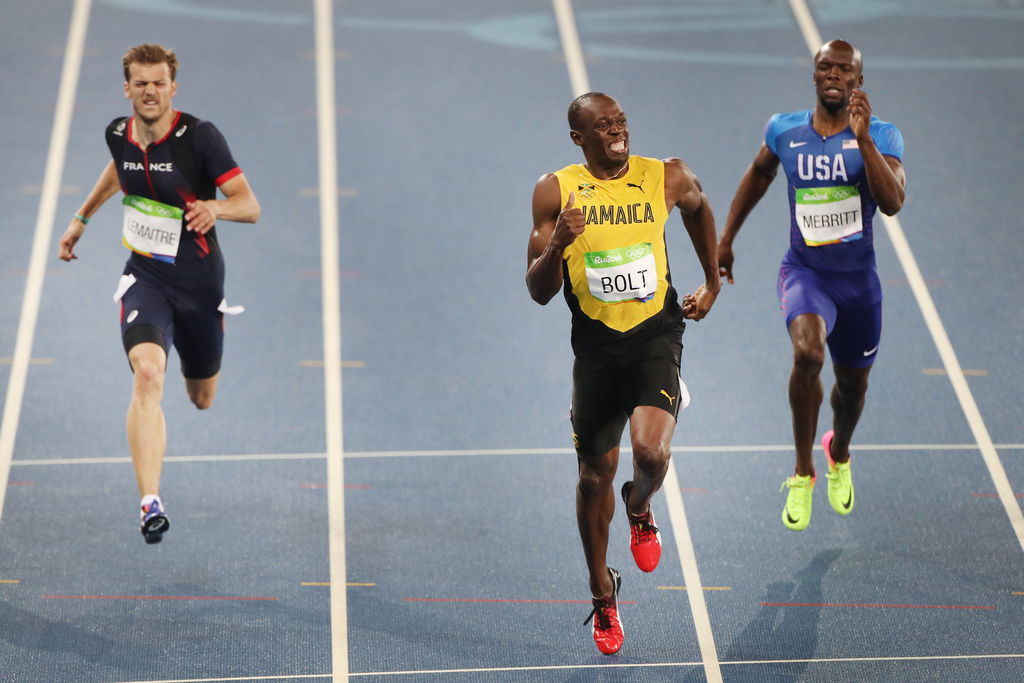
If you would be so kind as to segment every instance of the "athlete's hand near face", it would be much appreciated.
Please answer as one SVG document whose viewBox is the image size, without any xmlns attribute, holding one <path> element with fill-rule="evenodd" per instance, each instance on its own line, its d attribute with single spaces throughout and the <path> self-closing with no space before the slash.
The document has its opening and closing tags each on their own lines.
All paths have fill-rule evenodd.
<svg viewBox="0 0 1024 683">
<path fill-rule="evenodd" d="M 866 94 L 861 89 L 856 89 L 852 91 L 847 109 L 850 116 L 850 127 L 857 138 L 863 138 L 869 135 L 870 122 L 872 110 Z"/>
</svg>

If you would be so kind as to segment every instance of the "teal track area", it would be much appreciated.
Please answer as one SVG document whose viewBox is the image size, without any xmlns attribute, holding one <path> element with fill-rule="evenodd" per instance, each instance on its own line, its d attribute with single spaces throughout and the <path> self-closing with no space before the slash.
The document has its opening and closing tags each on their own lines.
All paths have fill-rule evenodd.
<svg viewBox="0 0 1024 683">
<path fill-rule="evenodd" d="M 881 347 L 852 449 L 857 508 L 846 518 L 833 513 L 820 476 L 810 526 L 798 534 L 782 526 L 780 485 L 794 467 L 787 388 L 792 352 L 774 290 L 779 263 L 789 242 L 784 182 L 776 180 L 736 240 L 735 285 L 725 285 L 709 317 L 685 330 L 682 372 L 693 398 L 674 435 L 672 472 L 652 504 L 666 545 L 658 571 L 646 575 L 633 566 L 621 504 L 612 522 L 609 564 L 622 572 L 623 649 L 610 658 L 597 652 L 586 625 L 591 599 L 574 513 L 576 465 L 568 414 L 572 368 L 568 311 L 560 296 L 543 308 L 531 301 L 524 282 L 531 196 L 537 177 L 583 159 L 568 135 L 565 113 L 579 78 L 617 98 L 629 116 L 633 154 L 683 158 L 701 180 L 721 228 L 738 182 L 757 150 L 769 115 L 812 107 L 811 61 L 797 2 L 741 0 L 359 2 L 308 0 L 38 0 L 0 8 L 0 186 L 4 247 L 0 252 L 0 387 L 5 397 L 0 438 L 0 681 L 110 683 L 184 681 L 1007 681 L 1024 679 L 1024 518 L 1024 438 L 1021 409 L 1024 271 L 1019 202 L 1024 12 L 1021 2 L 930 0 L 807 3 L 814 29 L 859 46 L 873 112 L 903 130 L 908 187 L 896 225 L 875 222 L 877 259 L 885 300 Z M 123 426 L 132 384 L 111 299 L 125 258 L 116 201 L 95 214 L 71 264 L 57 260 L 57 241 L 108 160 L 104 126 L 131 111 L 122 89 L 121 55 L 140 42 L 163 42 L 181 59 L 175 107 L 216 123 L 263 206 L 258 224 L 218 224 L 227 264 L 227 299 L 247 311 L 228 320 L 220 386 L 214 407 L 200 413 L 188 402 L 173 353 L 164 394 L 168 443 L 160 489 L 173 525 L 160 545 L 146 545 L 138 532 L 138 495 Z M 690 292 L 704 280 L 681 222 L 674 214 L 667 226 L 673 282 Z M 578 63 L 559 28 L 559 8 L 568 8 L 583 54 Z M 633 473 L 625 443 L 615 490 Z M 826 398 L 817 436 L 831 428 Z"/>
</svg>

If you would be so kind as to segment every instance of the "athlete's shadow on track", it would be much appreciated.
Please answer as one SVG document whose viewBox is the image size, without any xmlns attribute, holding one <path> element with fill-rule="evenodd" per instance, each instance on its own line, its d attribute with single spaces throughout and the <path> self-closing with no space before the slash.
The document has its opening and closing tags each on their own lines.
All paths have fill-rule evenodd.
<svg viewBox="0 0 1024 683">
<path fill-rule="evenodd" d="M 72 662 L 77 658 L 120 671 L 127 670 L 129 662 L 118 654 L 122 644 L 117 641 L 62 622 L 50 619 L 0 601 L 0 650 L 9 645 L 31 652 L 47 653 L 52 663 L 67 659 L 55 653 L 61 651 L 68 653 Z M 0 679 L 7 680 L 4 675 L 0 672 Z M 65 661 L 62 666 L 70 665 Z"/>
<path fill-rule="evenodd" d="M 818 553 L 806 568 L 796 574 L 795 581 L 776 582 L 769 584 L 761 608 L 755 617 L 729 645 L 722 661 L 768 660 L 777 659 L 808 659 L 814 656 L 818 642 L 819 621 L 823 602 L 822 581 L 831 564 L 841 556 L 842 550 L 833 548 Z M 769 677 L 774 681 L 798 680 L 807 667 L 807 663 L 796 662 L 781 664 L 724 666 L 723 675 L 728 680 L 760 680 Z M 744 669 L 753 676 L 749 679 L 738 674 Z"/>
</svg>

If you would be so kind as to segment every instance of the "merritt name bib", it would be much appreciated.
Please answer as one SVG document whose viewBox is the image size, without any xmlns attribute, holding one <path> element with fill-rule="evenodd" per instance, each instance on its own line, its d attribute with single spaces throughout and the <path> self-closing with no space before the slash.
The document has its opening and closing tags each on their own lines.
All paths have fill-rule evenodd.
<svg viewBox="0 0 1024 683">
<path fill-rule="evenodd" d="M 795 209 L 796 219 L 806 244 L 812 247 L 851 241 L 861 238 L 863 229 L 861 199 L 857 188 L 853 186 L 828 187 L 795 189 Z"/>
</svg>

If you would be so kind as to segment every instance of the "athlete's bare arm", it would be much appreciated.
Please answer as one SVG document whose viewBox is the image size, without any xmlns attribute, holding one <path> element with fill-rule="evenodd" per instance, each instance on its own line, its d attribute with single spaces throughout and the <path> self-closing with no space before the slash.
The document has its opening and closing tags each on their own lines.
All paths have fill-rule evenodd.
<svg viewBox="0 0 1024 683">
<path fill-rule="evenodd" d="M 184 217 L 187 229 L 205 235 L 215 224 L 218 219 L 235 222 L 256 223 L 261 213 L 260 205 L 244 174 L 238 174 L 219 187 L 225 199 L 197 200 L 186 204 Z"/>
<path fill-rule="evenodd" d="M 732 270 L 734 259 L 732 245 L 736 236 L 750 212 L 764 195 L 777 173 L 780 160 L 769 148 L 766 143 L 762 143 L 755 157 L 742 178 L 732 201 L 728 215 L 717 248 L 720 275 L 725 276 L 730 284 L 734 282 Z"/>
<path fill-rule="evenodd" d="M 890 216 L 896 214 L 902 207 L 905 196 L 906 178 L 904 168 L 898 159 L 880 153 L 870 135 L 870 120 L 872 112 L 866 93 L 858 89 L 852 92 L 847 110 L 849 114 L 851 128 L 857 138 L 858 147 L 863 160 L 869 189 L 881 212 Z"/>
<path fill-rule="evenodd" d="M 114 163 L 112 159 L 101 173 L 96 183 L 84 202 L 79 209 L 78 215 L 88 219 L 111 197 L 119 191 L 120 187 Z M 76 217 L 71 220 L 60 241 L 59 246 L 58 257 L 63 260 L 70 261 L 78 258 L 74 253 L 74 248 L 84 232 L 86 225 Z"/>
<path fill-rule="evenodd" d="M 677 207 L 681 214 L 683 222 L 704 272 L 705 282 L 692 293 L 683 295 L 682 307 L 685 317 L 694 320 L 702 320 L 710 310 L 720 290 L 721 286 L 716 249 L 716 231 L 713 212 L 697 178 L 685 163 L 675 158 L 665 159 L 665 192 L 667 208 Z"/>
<path fill-rule="evenodd" d="M 548 173 L 539 179 L 534 190 L 532 204 L 533 226 L 528 245 L 528 263 L 526 281 L 531 297 L 540 304 L 547 304 L 562 286 L 562 266 L 564 250 L 585 230 L 585 221 L 581 210 L 575 206 L 575 193 L 570 193 L 565 207 L 561 206 L 560 188 L 556 175 Z"/>
</svg>

